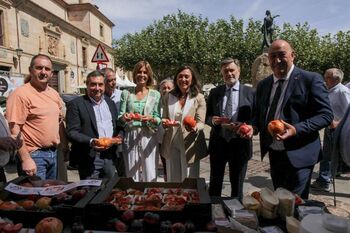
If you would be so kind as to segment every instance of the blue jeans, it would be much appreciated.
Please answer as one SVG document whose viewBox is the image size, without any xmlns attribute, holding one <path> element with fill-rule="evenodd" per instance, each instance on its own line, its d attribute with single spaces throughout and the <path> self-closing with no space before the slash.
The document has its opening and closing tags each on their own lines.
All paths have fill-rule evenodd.
<svg viewBox="0 0 350 233">
<path fill-rule="evenodd" d="M 323 157 L 321 161 L 320 162 L 319 176 L 317 179 L 317 181 L 323 184 L 329 184 L 331 181 L 331 159 L 333 140 L 333 132 L 335 131 L 328 128 L 326 128 L 324 132 L 323 149 Z"/>
<path fill-rule="evenodd" d="M 37 171 L 36 175 L 40 177 L 42 180 L 49 179 L 57 179 L 57 149 L 53 147 L 51 148 L 39 149 L 31 153 L 31 156 L 35 163 L 37 167 Z"/>
</svg>

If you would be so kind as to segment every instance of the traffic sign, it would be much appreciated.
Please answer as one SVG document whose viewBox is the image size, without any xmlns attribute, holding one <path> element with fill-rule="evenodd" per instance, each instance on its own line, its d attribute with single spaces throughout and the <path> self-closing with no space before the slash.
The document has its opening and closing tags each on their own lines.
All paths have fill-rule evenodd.
<svg viewBox="0 0 350 233">
<path fill-rule="evenodd" d="M 98 44 L 98 45 L 91 61 L 92 62 L 109 62 L 109 60 L 103 46 L 100 44 Z"/>
</svg>

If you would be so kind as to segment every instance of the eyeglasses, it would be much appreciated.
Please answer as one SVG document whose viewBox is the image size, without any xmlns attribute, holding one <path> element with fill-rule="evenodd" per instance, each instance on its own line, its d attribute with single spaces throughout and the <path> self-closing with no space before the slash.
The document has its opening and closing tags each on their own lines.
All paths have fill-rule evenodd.
<svg viewBox="0 0 350 233">
<path fill-rule="evenodd" d="M 107 82 L 109 82 L 109 83 L 117 80 L 115 79 L 108 79 Z"/>
</svg>

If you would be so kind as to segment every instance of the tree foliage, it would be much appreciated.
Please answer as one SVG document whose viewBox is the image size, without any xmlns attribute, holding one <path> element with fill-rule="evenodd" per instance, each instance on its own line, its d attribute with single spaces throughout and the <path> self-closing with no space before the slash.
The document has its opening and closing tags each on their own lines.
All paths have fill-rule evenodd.
<svg viewBox="0 0 350 233">
<path fill-rule="evenodd" d="M 246 83 L 251 83 L 251 73 L 250 69 L 256 57 L 261 54 L 262 35 L 261 30 L 262 22 L 250 19 L 245 26 L 243 21 L 232 16 L 227 20 L 220 19 L 210 24 L 208 19 L 179 11 L 177 13 L 164 16 L 162 20 L 155 21 L 139 33 L 124 35 L 121 39 L 113 41 L 114 47 L 115 65 L 126 70 L 132 70 L 134 65 L 141 59 L 149 61 L 155 74 L 155 78 L 159 81 L 166 77 L 173 76 L 179 66 L 185 64 L 192 65 L 201 77 L 203 83 L 214 83 L 221 82 L 219 63 L 224 57 L 231 57 L 239 59 L 241 63 L 241 80 Z M 350 74 L 350 32 L 339 32 L 333 36 L 329 34 L 320 37 L 316 29 L 310 29 L 308 23 L 293 25 L 286 23 L 280 28 L 276 26 L 274 37 L 288 40 L 295 49 L 297 56 L 296 63 L 299 67 L 322 74 L 327 68 L 334 67 L 341 68 L 345 74 L 345 80 Z"/>
</svg>

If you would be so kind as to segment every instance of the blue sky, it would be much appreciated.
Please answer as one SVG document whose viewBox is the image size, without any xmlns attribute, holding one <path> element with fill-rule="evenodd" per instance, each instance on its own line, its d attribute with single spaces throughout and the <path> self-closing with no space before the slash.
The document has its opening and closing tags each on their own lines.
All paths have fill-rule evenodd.
<svg viewBox="0 0 350 233">
<path fill-rule="evenodd" d="M 166 15 L 176 13 L 180 10 L 187 13 L 208 18 L 210 22 L 214 22 L 218 19 L 229 19 L 230 15 L 234 16 L 238 19 L 243 19 L 245 23 L 250 18 L 257 20 L 263 20 L 266 10 L 271 10 L 272 15 L 281 15 L 275 19 L 275 25 L 282 26 L 285 21 L 294 25 L 300 23 L 308 22 L 311 28 L 316 28 L 321 35 L 328 33 L 335 33 L 341 30 L 346 31 L 350 30 L 350 0 L 91 0 L 91 3 L 97 5 L 100 11 L 110 19 L 116 25 L 113 29 L 113 38 L 118 39 L 126 33 L 133 33 L 138 32 L 147 26 L 153 23 L 154 20 L 160 20 Z"/>
</svg>

